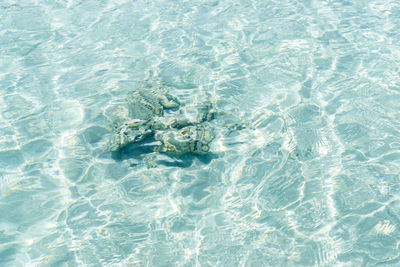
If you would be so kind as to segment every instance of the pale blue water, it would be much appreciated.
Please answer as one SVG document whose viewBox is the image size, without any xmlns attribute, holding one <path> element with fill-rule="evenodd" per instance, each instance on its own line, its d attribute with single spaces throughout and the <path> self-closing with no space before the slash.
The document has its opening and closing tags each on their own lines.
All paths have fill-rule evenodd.
<svg viewBox="0 0 400 267">
<path fill-rule="evenodd" d="M 400 1 L 389 1 L 284 1 L 227 1 L 55 0 L 25 1 L 1 0 L 0 5 L 0 266 L 400 266 Z M 122 99 L 148 76 L 150 70 L 188 106 L 194 105 L 210 95 L 223 115 L 213 122 L 217 134 L 208 157 L 171 158 L 165 155 L 155 155 L 161 164 L 149 169 L 143 160 L 127 155 L 119 160 L 101 152 L 110 135 L 107 113 L 109 107 Z M 224 126 L 229 120 L 246 124 L 244 129 L 229 132 Z"/>
</svg>

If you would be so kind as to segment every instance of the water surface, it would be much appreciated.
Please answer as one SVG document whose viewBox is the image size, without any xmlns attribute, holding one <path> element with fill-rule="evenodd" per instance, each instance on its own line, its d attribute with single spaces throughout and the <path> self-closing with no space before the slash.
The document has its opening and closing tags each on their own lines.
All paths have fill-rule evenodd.
<svg viewBox="0 0 400 267">
<path fill-rule="evenodd" d="M 400 1 L 268 1 L 198 1 L 96 1 L 23 1 L 3 0 L 0 7 L 0 266 L 377 266 L 399 266 L 400 210 L 399 191 L 400 153 Z M 150 168 L 147 160 L 128 154 L 115 158 L 102 150 L 110 135 L 108 111 L 148 76 L 151 71 L 189 108 L 211 96 L 222 115 L 213 122 L 217 136 L 207 157 L 189 156 L 177 159 L 156 153 L 157 166 Z M 227 125 L 239 122 L 246 126 L 241 129 L 228 130 Z"/>
</svg>

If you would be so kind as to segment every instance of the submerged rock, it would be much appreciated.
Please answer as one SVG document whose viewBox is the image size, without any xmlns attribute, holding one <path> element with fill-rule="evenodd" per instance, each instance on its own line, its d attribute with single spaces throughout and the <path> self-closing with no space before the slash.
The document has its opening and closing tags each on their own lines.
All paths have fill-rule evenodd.
<svg viewBox="0 0 400 267">
<path fill-rule="evenodd" d="M 146 121 L 138 119 L 133 119 L 126 122 L 116 127 L 116 132 L 111 138 L 109 145 L 109 151 L 116 151 L 121 149 L 125 147 L 129 144 L 135 142 L 139 142 L 153 135 L 152 124 L 151 120 Z"/>
<path fill-rule="evenodd" d="M 176 155 L 180 155 L 189 153 L 198 154 L 204 154 L 208 152 L 210 148 L 210 144 L 215 137 L 213 129 L 207 125 L 200 124 L 198 125 L 185 127 L 181 129 L 170 129 L 163 131 L 158 132 L 155 136 L 155 139 L 161 142 L 160 146 L 155 147 L 155 151 L 162 152 L 169 154 Z"/>
<path fill-rule="evenodd" d="M 147 84 L 129 95 L 127 101 L 122 102 L 128 106 L 119 110 L 127 110 L 126 114 L 122 115 L 116 114 L 118 118 L 114 127 L 114 133 L 109 141 L 108 150 L 113 151 L 118 151 L 125 148 L 128 144 L 144 141 L 154 135 L 159 145 L 154 147 L 154 151 L 176 155 L 180 155 L 188 153 L 199 154 L 206 154 L 209 150 L 209 146 L 215 136 L 212 127 L 207 123 L 215 118 L 216 111 L 212 102 L 208 100 L 197 107 L 197 115 L 193 118 L 188 118 L 177 112 L 170 112 L 166 117 L 164 111 L 168 109 L 177 111 L 181 105 L 179 100 L 169 93 L 168 89 L 162 86 L 153 86 Z M 126 119 L 121 121 L 121 117 Z"/>
<path fill-rule="evenodd" d="M 128 100 L 129 108 L 129 117 L 136 119 L 148 120 L 156 116 L 160 116 L 164 115 L 164 109 L 179 108 L 180 104 L 177 98 L 171 95 L 166 88 L 162 87 L 158 87 L 146 86 L 148 87 L 141 88 L 130 95 Z"/>
</svg>

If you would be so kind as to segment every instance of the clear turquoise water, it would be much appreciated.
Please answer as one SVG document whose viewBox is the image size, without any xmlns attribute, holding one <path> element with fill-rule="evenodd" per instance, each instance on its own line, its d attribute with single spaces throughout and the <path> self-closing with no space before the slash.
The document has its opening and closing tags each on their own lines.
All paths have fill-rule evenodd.
<svg viewBox="0 0 400 267">
<path fill-rule="evenodd" d="M 400 1 L 294 1 L 217 1 L 156 1 L 58 0 L 24 1 L 2 0 L 0 4 L 0 266 L 383 266 L 400 266 L 400 26 Z M 101 151 L 110 134 L 106 117 L 108 108 L 119 101 L 148 75 L 149 71 L 154 72 L 188 107 L 211 95 L 221 113 L 230 114 L 214 121 L 217 136 L 211 148 L 212 154 L 209 158 L 174 159 L 163 155 L 155 156 L 161 163 L 154 168 L 147 168 L 144 162 L 128 155 L 118 160 Z M 245 129 L 229 132 L 223 125 L 228 119 L 239 120 L 247 125 Z"/>
</svg>

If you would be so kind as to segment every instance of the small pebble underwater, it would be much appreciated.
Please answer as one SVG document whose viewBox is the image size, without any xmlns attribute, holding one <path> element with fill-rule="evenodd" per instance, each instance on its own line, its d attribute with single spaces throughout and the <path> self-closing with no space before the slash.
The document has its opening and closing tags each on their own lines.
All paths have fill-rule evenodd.
<svg viewBox="0 0 400 267">
<path fill-rule="evenodd" d="M 316 266 L 400 266 L 400 1 L 322 0 L 183 1 L 169 0 L 75 0 L 2 0 L 0 4 L 0 266 Z"/>
</svg>

